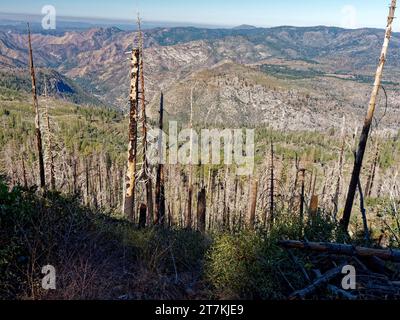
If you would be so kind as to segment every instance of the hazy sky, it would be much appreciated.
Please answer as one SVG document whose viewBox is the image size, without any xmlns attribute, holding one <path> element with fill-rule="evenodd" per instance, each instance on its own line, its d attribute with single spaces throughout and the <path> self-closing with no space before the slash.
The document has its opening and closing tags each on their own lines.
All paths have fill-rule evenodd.
<svg viewBox="0 0 400 320">
<path fill-rule="evenodd" d="M 76 0 L 0 0 L 0 12 L 18 13 L 41 14 L 41 8 L 45 5 L 54 5 L 59 16 L 97 17 L 117 19 L 134 19 L 138 10 L 144 20 L 155 21 L 188 22 L 232 26 L 243 24 L 249 24 L 259 26 L 273 26 L 284 25 L 307 26 L 322 25 L 337 26 L 349 28 L 368 27 L 385 27 L 390 0 L 195 0 Z M 400 21 L 396 20 L 396 30 L 400 30 Z"/>
</svg>

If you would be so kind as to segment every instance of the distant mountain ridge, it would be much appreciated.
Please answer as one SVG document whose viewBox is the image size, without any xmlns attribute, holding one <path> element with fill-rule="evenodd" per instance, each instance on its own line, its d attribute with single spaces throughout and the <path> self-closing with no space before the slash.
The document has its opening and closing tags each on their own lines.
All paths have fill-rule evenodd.
<svg viewBox="0 0 400 320">
<path fill-rule="evenodd" d="M 325 98 L 316 98 L 331 94 L 337 95 L 339 103 L 348 104 L 356 114 L 363 114 L 353 108 L 363 105 L 369 89 L 368 85 L 376 67 L 384 35 L 384 30 L 374 29 L 349 30 L 333 27 L 286 27 L 269 28 L 210 29 L 190 27 L 158 28 L 145 31 L 145 73 L 148 102 L 156 102 L 160 90 L 178 92 L 177 88 L 184 88 L 191 80 L 203 71 L 211 70 L 217 65 L 227 62 L 240 65 L 254 71 L 245 73 L 251 78 L 224 88 L 228 91 L 233 88 L 241 92 L 238 96 L 251 95 L 251 89 L 245 85 L 263 78 L 263 73 L 284 80 L 287 87 L 302 88 L 316 97 L 312 107 L 319 113 L 324 114 L 326 106 Z M 114 27 L 75 31 L 69 31 L 62 34 L 50 34 L 34 33 L 32 37 L 35 62 L 38 67 L 52 68 L 60 74 L 73 81 L 89 95 L 117 108 L 126 110 L 128 104 L 129 82 L 129 61 L 126 53 L 132 49 L 137 34 Z M 7 32 L 0 31 L 0 68 L 26 68 L 27 56 L 27 34 L 11 31 Z M 385 82 L 393 85 L 388 90 L 395 90 L 400 74 L 400 52 L 394 49 L 400 46 L 400 34 L 394 33 L 388 58 L 387 69 L 391 72 L 385 72 Z M 230 106 L 238 109 L 241 104 L 235 95 L 226 96 L 224 92 L 213 91 L 212 96 L 221 97 L 221 105 L 229 102 Z M 257 114 L 263 110 L 267 102 L 262 99 L 272 96 L 268 92 L 259 96 L 249 108 L 255 108 Z M 223 123 L 225 119 L 237 120 L 223 108 L 219 117 Z M 176 110 L 177 105 L 169 107 L 184 116 L 189 111 L 180 103 L 180 110 Z M 361 85 L 363 94 L 351 94 L 351 88 L 355 88 L 357 82 Z M 232 69 L 228 69 L 228 82 L 230 76 L 235 77 L 236 71 L 232 73 Z M 312 121 L 306 120 L 305 125 L 315 126 Z M 172 97 L 169 101 L 179 101 L 178 97 Z M 336 120 L 332 118 L 328 122 L 335 124 Z M 264 90 L 270 90 L 260 82 Z M 210 94 L 206 89 L 201 94 Z M 205 107 L 208 100 L 204 97 Z M 342 97 L 343 91 L 348 96 Z"/>
<path fill-rule="evenodd" d="M 238 26 L 237 26 L 232 29 L 237 30 L 248 30 L 257 29 L 257 27 L 251 25 L 243 24 Z"/>
</svg>

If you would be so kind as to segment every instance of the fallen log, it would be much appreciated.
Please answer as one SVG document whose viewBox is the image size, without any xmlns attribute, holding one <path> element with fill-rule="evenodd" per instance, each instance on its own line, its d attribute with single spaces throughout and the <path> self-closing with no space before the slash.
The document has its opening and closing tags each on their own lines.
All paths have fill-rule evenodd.
<svg viewBox="0 0 400 320">
<path fill-rule="evenodd" d="M 333 254 L 362 257 L 374 257 L 374 256 L 386 261 L 400 262 L 400 250 L 388 249 L 378 249 L 363 247 L 359 247 L 351 245 L 332 243 L 325 243 L 307 242 L 287 240 L 288 241 L 279 241 L 278 243 L 281 247 L 295 249 L 300 249 L 313 251 L 320 252 L 325 252 Z"/>
<path fill-rule="evenodd" d="M 344 264 L 340 266 L 335 268 L 328 271 L 323 275 L 319 277 L 311 284 L 305 288 L 301 290 L 296 291 L 292 294 L 289 296 L 289 300 L 302 299 L 308 296 L 313 293 L 319 288 L 329 283 L 332 279 L 336 278 L 340 273 L 341 275 L 342 270 L 345 265 L 346 264 Z"/>
<path fill-rule="evenodd" d="M 339 297 L 341 297 L 350 300 L 357 300 L 358 298 L 357 296 L 352 294 L 333 285 L 330 285 L 330 283 L 327 287 L 330 292 L 335 295 Z"/>
<path fill-rule="evenodd" d="M 293 263 L 301 270 L 303 274 L 305 279 L 306 279 L 310 284 L 311 280 L 307 272 L 304 267 L 300 264 L 296 257 L 294 256 L 292 252 L 288 251 L 287 252 L 288 254 Z"/>
</svg>

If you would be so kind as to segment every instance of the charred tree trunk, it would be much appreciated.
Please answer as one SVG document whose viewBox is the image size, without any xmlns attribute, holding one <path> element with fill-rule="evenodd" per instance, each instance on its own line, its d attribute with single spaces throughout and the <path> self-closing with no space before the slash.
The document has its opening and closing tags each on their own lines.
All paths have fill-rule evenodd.
<svg viewBox="0 0 400 320">
<path fill-rule="evenodd" d="M 98 203 L 99 201 L 99 207 L 102 208 L 104 204 L 103 203 L 103 185 L 101 167 L 101 162 L 102 158 L 100 154 L 99 153 L 97 164 L 98 183 L 99 190 L 98 195 L 99 193 L 99 198 Z"/>
<path fill-rule="evenodd" d="M 341 192 L 341 186 L 343 167 L 344 160 L 345 140 L 345 118 L 343 119 L 342 134 L 341 132 L 342 138 L 341 149 L 340 149 L 338 165 L 338 174 L 336 184 L 334 199 L 333 198 L 334 206 L 334 217 L 335 221 L 336 221 L 339 208 L 339 203 Z"/>
<path fill-rule="evenodd" d="M 158 142 L 159 146 L 158 154 L 159 152 L 160 161 L 157 168 L 157 172 L 155 193 L 156 209 L 156 217 L 155 224 L 163 225 L 165 217 L 165 187 L 164 180 L 163 149 L 163 143 L 162 138 L 163 138 L 162 134 L 163 130 L 163 93 L 161 93 L 160 101 L 159 122 L 159 126 L 160 134 Z"/>
<path fill-rule="evenodd" d="M 89 182 L 90 176 L 90 166 L 89 161 L 87 158 L 85 161 L 85 176 L 86 194 L 86 205 L 90 205 L 90 180 Z"/>
<path fill-rule="evenodd" d="M 309 212 L 311 219 L 314 219 L 318 212 L 319 198 L 315 193 L 317 178 L 317 174 L 315 174 L 313 180 L 311 191 L 311 197 L 309 209 Z"/>
<path fill-rule="evenodd" d="M 190 156 L 189 171 L 188 192 L 187 212 L 186 219 L 186 228 L 190 229 L 192 226 L 192 209 L 193 187 L 193 154 L 193 92 L 194 88 L 192 88 L 191 91 L 191 106 L 190 123 L 189 128 L 190 126 Z"/>
<path fill-rule="evenodd" d="M 42 135 L 40 127 L 40 115 L 37 94 L 36 79 L 33 58 L 33 54 L 32 49 L 30 28 L 28 23 L 28 34 L 29 56 L 30 68 L 32 88 L 32 92 L 33 102 L 35 113 L 35 125 L 36 139 L 38 155 L 39 165 L 40 186 L 43 190 L 46 188 L 45 175 L 44 161 L 42 143 Z"/>
<path fill-rule="evenodd" d="M 237 176 L 235 174 L 234 183 L 234 192 L 233 209 L 233 216 L 232 227 L 235 229 L 237 221 L 237 201 L 238 185 L 239 181 Z"/>
<path fill-rule="evenodd" d="M 374 86 L 372 92 L 367 114 L 362 131 L 354 165 L 352 176 L 350 181 L 348 194 L 341 224 L 342 228 L 347 231 L 349 224 L 355 195 L 360 176 L 366 147 L 376 106 L 376 101 L 381 84 L 383 71 L 386 60 L 388 48 L 392 32 L 392 27 L 396 6 L 396 0 L 392 0 L 389 13 L 385 36 L 379 63 L 376 73 Z"/>
<path fill-rule="evenodd" d="M 257 202 L 258 182 L 256 179 L 253 179 L 252 183 L 251 181 L 250 198 L 250 203 L 248 212 L 249 226 L 250 229 L 254 229 L 255 227 L 256 208 Z"/>
<path fill-rule="evenodd" d="M 125 180 L 126 187 L 124 201 L 124 216 L 133 222 L 135 214 L 135 197 L 136 175 L 137 138 L 137 124 L 138 96 L 139 52 L 138 48 L 132 51 L 131 62 L 131 70 L 130 74 L 131 78 L 130 91 L 130 102 L 129 125 L 129 133 L 128 155 L 127 170 Z"/>
<path fill-rule="evenodd" d="M 270 175 L 270 201 L 269 216 L 270 228 L 272 228 L 274 223 L 275 218 L 274 213 L 274 207 L 275 209 L 274 202 L 274 146 L 272 140 L 271 143 L 271 156 Z"/>
<path fill-rule="evenodd" d="M 205 232 L 206 226 L 206 191 L 205 187 L 202 187 L 200 191 L 198 192 L 197 211 L 197 226 L 199 231 L 203 233 Z"/>
<path fill-rule="evenodd" d="M 368 224 L 364 202 L 364 195 L 362 189 L 361 182 L 359 179 L 358 188 L 358 189 L 360 197 L 360 209 L 361 211 L 363 224 L 364 230 L 365 239 L 368 244 L 370 243 L 370 235 L 369 231 Z"/>
<path fill-rule="evenodd" d="M 147 211 L 147 215 L 149 220 L 155 219 L 154 215 L 153 202 L 152 179 L 151 181 L 150 169 L 147 156 L 148 147 L 147 136 L 147 125 L 146 102 L 145 90 L 144 67 L 144 58 L 143 60 L 144 43 L 143 34 L 141 28 L 141 22 L 139 16 L 138 19 L 139 41 L 139 62 L 140 60 L 139 66 L 140 76 L 141 92 L 142 130 L 143 164 L 143 168 L 142 177 L 144 181 L 145 185 L 146 193 Z"/>
<path fill-rule="evenodd" d="M 226 165 L 225 172 L 223 186 L 223 202 L 222 200 L 223 207 L 222 216 L 223 222 L 222 222 L 224 231 L 225 230 L 228 229 L 229 231 L 230 222 L 229 211 L 227 203 L 228 202 L 227 198 L 229 197 L 227 188 L 228 174 L 228 168 Z"/>
<path fill-rule="evenodd" d="M 297 151 L 295 154 L 295 161 L 294 165 L 295 171 L 295 175 L 294 186 L 291 192 L 289 207 L 289 211 L 291 211 L 298 205 L 294 204 L 297 203 L 297 193 L 299 174 L 299 170 L 300 160 L 298 156 Z"/>
<path fill-rule="evenodd" d="M 300 221 L 301 225 L 303 224 L 304 220 L 304 212 L 305 194 L 305 169 L 302 169 L 300 170 L 301 174 L 301 184 L 300 203 Z"/>
<path fill-rule="evenodd" d="M 73 178 L 73 194 L 76 195 L 79 193 L 78 188 L 78 167 L 77 169 L 78 163 L 77 159 L 74 155 L 73 161 L 72 159 L 73 163 L 72 166 L 73 166 L 72 170 Z"/>
<path fill-rule="evenodd" d="M 23 153 L 21 160 L 22 164 L 23 181 L 23 182 L 25 190 L 28 187 L 26 171 L 25 162 L 24 158 L 25 154 Z"/>
<path fill-rule="evenodd" d="M 186 228 L 190 229 L 192 226 L 192 204 L 193 192 L 193 188 L 192 183 L 191 176 L 190 174 L 188 190 L 188 195 L 187 206 L 185 224 L 186 224 Z"/>
<path fill-rule="evenodd" d="M 44 147 L 45 151 L 46 165 L 47 176 L 50 177 L 50 186 L 51 190 L 56 190 L 55 179 L 55 171 L 54 160 L 53 149 L 52 134 L 51 130 L 49 113 L 48 108 L 47 101 L 46 102 L 44 112 L 44 119 L 45 127 L 44 125 L 45 141 Z M 48 96 L 47 93 L 47 84 L 45 78 L 45 99 L 47 100 Z"/>
<path fill-rule="evenodd" d="M 146 227 L 146 219 L 147 209 L 146 204 L 142 203 L 141 203 L 139 211 L 139 229 L 142 229 Z"/>
<path fill-rule="evenodd" d="M 378 142 L 376 148 L 376 152 L 372 165 L 372 167 L 369 174 L 365 191 L 365 196 L 367 197 L 371 197 L 372 191 L 373 185 L 374 187 L 374 182 L 376 173 L 376 169 L 379 158 L 379 151 Z"/>
</svg>

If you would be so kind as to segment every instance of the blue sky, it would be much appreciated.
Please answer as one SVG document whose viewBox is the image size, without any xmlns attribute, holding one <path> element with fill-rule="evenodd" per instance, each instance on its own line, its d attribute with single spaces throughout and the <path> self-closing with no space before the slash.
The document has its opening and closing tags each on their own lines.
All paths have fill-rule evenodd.
<svg viewBox="0 0 400 320">
<path fill-rule="evenodd" d="M 227 26 L 233 26 L 243 24 L 249 24 L 259 26 L 272 26 L 285 25 L 304 26 L 325 25 L 351 28 L 366 27 L 375 27 L 384 28 L 390 0 L 195 0 L 69 0 L 0 0 L 0 12 L 18 13 L 41 14 L 41 8 L 45 5 L 54 5 L 59 16 L 70 16 L 118 19 L 134 19 L 138 10 L 144 20 L 152 21 L 188 22 Z M 397 23 L 397 30 L 399 30 L 400 23 Z"/>
</svg>

